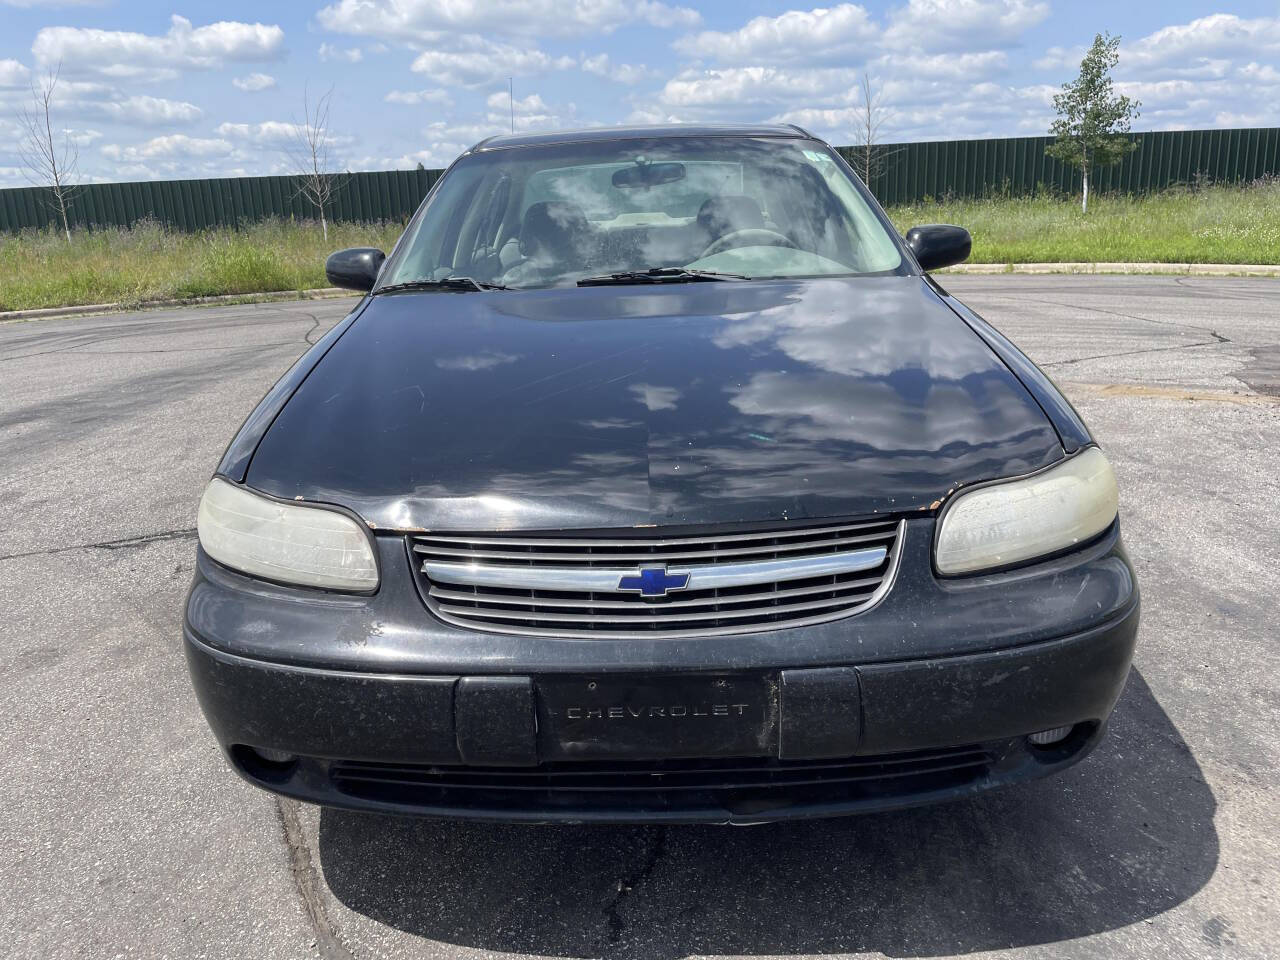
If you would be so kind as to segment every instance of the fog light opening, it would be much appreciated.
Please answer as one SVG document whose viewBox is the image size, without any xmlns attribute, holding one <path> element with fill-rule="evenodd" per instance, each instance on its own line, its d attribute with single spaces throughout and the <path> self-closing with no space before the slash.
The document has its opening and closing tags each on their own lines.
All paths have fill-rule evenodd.
<svg viewBox="0 0 1280 960">
<path fill-rule="evenodd" d="M 302 759 L 297 755 L 273 748 L 257 747 L 241 744 L 231 745 L 228 752 L 234 767 L 251 780 L 271 784 L 282 784 L 288 782 L 295 774 Z"/>
<path fill-rule="evenodd" d="M 262 760 L 269 763 L 277 765 L 283 765 L 292 763 L 297 759 L 296 755 L 283 751 L 271 748 L 259 747 L 251 747 L 250 749 Z"/>
<path fill-rule="evenodd" d="M 1066 739 L 1074 729 L 1074 725 L 1067 725 L 1029 734 L 1026 739 L 1035 746 L 1041 747 L 1055 745 Z"/>
</svg>

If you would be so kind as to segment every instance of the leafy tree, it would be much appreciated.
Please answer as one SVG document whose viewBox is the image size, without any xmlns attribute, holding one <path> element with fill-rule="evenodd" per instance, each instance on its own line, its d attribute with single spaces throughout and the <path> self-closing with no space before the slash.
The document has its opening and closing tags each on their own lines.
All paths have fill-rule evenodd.
<svg viewBox="0 0 1280 960">
<path fill-rule="evenodd" d="M 1095 166 L 1111 166 L 1138 147 L 1128 136 L 1132 120 L 1139 115 L 1140 102 L 1114 93 L 1111 72 L 1119 61 L 1118 48 L 1120 38 L 1103 33 L 1096 35 L 1093 44 L 1082 60 L 1079 75 L 1075 81 L 1063 85 L 1062 92 L 1054 96 L 1054 106 L 1058 116 L 1049 130 L 1056 140 L 1046 149 L 1047 155 L 1081 170 L 1083 177 L 1082 211 L 1087 212 L 1090 172 Z"/>
</svg>

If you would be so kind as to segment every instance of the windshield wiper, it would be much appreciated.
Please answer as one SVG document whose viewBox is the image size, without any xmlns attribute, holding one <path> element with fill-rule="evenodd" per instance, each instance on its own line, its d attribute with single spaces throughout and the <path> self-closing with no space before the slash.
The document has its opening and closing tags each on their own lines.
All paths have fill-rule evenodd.
<svg viewBox="0 0 1280 960">
<path fill-rule="evenodd" d="M 443 290 L 464 292 L 473 291 L 502 290 L 508 289 L 505 285 L 481 281 L 465 276 L 450 276 L 439 279 L 421 279 L 387 285 L 378 288 L 373 293 L 378 294 L 403 291 L 426 290 Z"/>
<path fill-rule="evenodd" d="M 748 276 L 732 273 L 677 267 L 656 267 L 645 270 L 628 271 L 599 276 L 587 277 L 578 280 L 576 285 L 581 286 L 646 283 L 680 283 L 752 279 Z"/>
</svg>

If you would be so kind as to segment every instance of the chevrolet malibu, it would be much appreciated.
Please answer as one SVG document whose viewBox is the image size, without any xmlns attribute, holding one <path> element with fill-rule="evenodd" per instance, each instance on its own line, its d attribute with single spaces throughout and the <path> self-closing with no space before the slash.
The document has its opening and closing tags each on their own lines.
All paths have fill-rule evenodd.
<svg viewBox="0 0 1280 960">
<path fill-rule="evenodd" d="M 968 257 L 969 234 L 953 225 L 919 226 L 901 237 L 839 154 L 798 128 L 676 126 L 493 137 L 465 153 L 438 181 L 389 255 L 362 247 L 330 256 L 329 280 L 366 294 L 263 398 L 230 443 L 198 507 L 198 565 L 185 609 L 184 645 L 199 702 L 231 766 L 254 785 L 319 804 L 383 812 L 495 820 L 749 822 L 845 814 L 935 802 L 1049 774 L 1081 760 L 1100 740 L 1129 668 L 1139 617 L 1138 587 L 1120 539 L 1114 472 L 1079 416 L 1035 364 L 928 274 Z"/>
</svg>

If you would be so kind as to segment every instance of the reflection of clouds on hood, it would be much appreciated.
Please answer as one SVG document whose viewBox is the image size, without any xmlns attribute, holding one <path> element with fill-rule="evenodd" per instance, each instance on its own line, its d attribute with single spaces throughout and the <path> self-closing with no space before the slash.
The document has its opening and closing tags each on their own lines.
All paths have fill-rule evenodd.
<svg viewBox="0 0 1280 960">
<path fill-rule="evenodd" d="M 490 493 L 496 493 L 532 507 L 540 501 L 563 501 L 566 497 L 602 508 L 630 512 L 646 512 L 649 505 L 648 463 L 642 448 L 634 453 L 588 452 L 574 454 L 564 466 L 533 472 L 508 472 L 485 478 L 485 486 Z"/>
<path fill-rule="evenodd" d="M 924 509 L 956 485 L 1031 471 L 1061 457 L 1056 435 L 1030 399 L 998 374 L 937 382 L 905 395 L 886 379 L 851 379 L 840 374 L 765 372 L 726 392 L 740 419 L 714 432 L 650 441 L 650 472 L 655 512 L 676 515 L 695 508 L 700 499 L 775 502 L 780 513 L 793 516 L 843 513 L 862 497 L 888 511 Z"/>
<path fill-rule="evenodd" d="M 602 419 L 591 419 L 579 421 L 581 425 L 590 429 L 597 430 L 632 429 L 642 428 L 643 424 L 639 421 L 620 418 L 604 418 Z"/>
<path fill-rule="evenodd" d="M 866 295 L 848 299 L 847 289 L 837 281 L 827 285 L 816 281 L 799 290 L 799 297 L 728 321 L 712 339 L 721 348 L 757 347 L 780 350 L 793 360 L 833 373 L 852 376 L 885 376 L 903 368 L 919 367 L 935 379 L 956 379 L 996 364 L 995 357 L 959 318 L 948 313 L 939 320 L 940 304 L 924 302 L 917 278 L 884 278 L 859 281 Z"/>
<path fill-rule="evenodd" d="M 951 444 L 1003 443 L 1032 427 L 1047 432 L 1048 426 L 1030 398 L 1009 388 L 1002 378 L 975 376 L 962 381 L 939 381 L 925 387 L 916 397 L 906 397 L 887 380 L 850 379 L 837 374 L 793 374 L 768 372 L 754 375 L 745 385 L 729 390 L 732 405 L 742 413 L 764 418 L 760 432 L 785 441 L 860 443 L 876 448 L 936 453 Z"/>
<path fill-rule="evenodd" d="M 644 405 L 651 412 L 674 410 L 682 392 L 674 387 L 659 386 L 648 384 L 635 384 L 629 388 L 636 400 Z"/>
<path fill-rule="evenodd" d="M 519 355 L 487 350 L 476 354 L 451 357 L 440 357 L 435 360 L 435 366 L 446 370 L 479 371 L 514 362 L 520 359 Z"/>
</svg>

